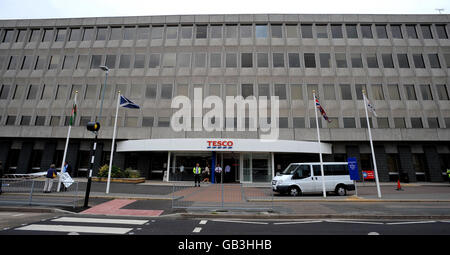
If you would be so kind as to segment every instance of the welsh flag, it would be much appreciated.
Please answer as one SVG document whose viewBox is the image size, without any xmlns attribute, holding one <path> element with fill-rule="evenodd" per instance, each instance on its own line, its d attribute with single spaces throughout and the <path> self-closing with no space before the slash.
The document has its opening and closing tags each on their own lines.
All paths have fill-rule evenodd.
<svg viewBox="0 0 450 255">
<path fill-rule="evenodd" d="M 69 121 L 69 125 L 72 126 L 73 126 L 74 123 L 76 118 L 77 110 L 77 106 L 75 102 L 73 105 L 71 116 Z"/>
</svg>

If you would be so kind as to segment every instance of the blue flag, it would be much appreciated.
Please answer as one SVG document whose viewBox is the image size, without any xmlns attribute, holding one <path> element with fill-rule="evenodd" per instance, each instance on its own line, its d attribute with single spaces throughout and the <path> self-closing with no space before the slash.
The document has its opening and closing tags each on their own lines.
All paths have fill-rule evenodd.
<svg viewBox="0 0 450 255">
<path fill-rule="evenodd" d="M 120 106 L 122 107 L 138 109 L 140 108 L 139 105 L 136 104 L 132 102 L 132 101 L 121 95 L 120 102 Z"/>
</svg>

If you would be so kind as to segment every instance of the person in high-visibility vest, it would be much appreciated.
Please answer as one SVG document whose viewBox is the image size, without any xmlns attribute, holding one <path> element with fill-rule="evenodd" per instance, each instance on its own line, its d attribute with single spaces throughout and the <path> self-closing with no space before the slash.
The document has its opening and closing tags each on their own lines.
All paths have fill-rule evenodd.
<svg viewBox="0 0 450 255">
<path fill-rule="evenodd" d="M 448 180 L 450 184 L 450 168 L 448 169 L 447 170 Z"/>
<path fill-rule="evenodd" d="M 194 181 L 195 187 L 197 187 L 197 183 L 198 183 L 198 187 L 200 187 L 200 182 L 201 170 L 202 170 L 200 166 L 199 167 L 199 162 L 198 164 L 197 162 L 196 167 L 193 168 L 194 177 Z"/>
</svg>

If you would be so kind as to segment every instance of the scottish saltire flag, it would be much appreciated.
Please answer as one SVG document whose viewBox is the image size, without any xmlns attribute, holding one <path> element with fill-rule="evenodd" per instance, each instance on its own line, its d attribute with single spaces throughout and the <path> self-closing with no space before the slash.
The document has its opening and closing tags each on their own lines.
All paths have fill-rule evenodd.
<svg viewBox="0 0 450 255">
<path fill-rule="evenodd" d="M 139 105 L 136 104 L 132 102 L 132 101 L 121 95 L 120 101 L 120 105 L 121 107 L 130 108 L 138 109 L 140 108 Z"/>
<path fill-rule="evenodd" d="M 377 115 L 375 110 L 375 106 L 369 101 L 367 97 L 366 96 L 366 101 L 368 109 L 372 112 L 375 117 L 377 117 Z"/>
<path fill-rule="evenodd" d="M 326 113 L 320 104 L 318 99 L 319 98 L 315 97 L 315 102 L 316 106 L 319 110 L 321 114 L 326 121 L 331 122 L 331 119 L 330 121 Z"/>
</svg>

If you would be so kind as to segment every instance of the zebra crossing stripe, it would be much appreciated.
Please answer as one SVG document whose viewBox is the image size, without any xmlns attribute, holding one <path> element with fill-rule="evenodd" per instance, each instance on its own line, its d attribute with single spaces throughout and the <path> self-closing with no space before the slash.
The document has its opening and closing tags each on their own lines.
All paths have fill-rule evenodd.
<svg viewBox="0 0 450 255">
<path fill-rule="evenodd" d="M 138 225 L 142 225 L 148 222 L 148 220 L 134 220 L 118 219 L 114 219 L 94 218 L 87 218 L 67 217 L 59 217 L 61 218 L 54 219 L 51 221 L 58 222 L 68 222 L 89 223 L 96 223 L 117 224 L 121 224 Z"/>
<path fill-rule="evenodd" d="M 39 231 L 62 232 L 67 232 L 74 233 L 72 232 L 81 233 L 87 233 L 108 234 L 125 234 L 134 229 L 132 228 L 127 228 L 105 227 L 98 227 L 82 226 L 60 225 L 52 225 L 34 224 L 14 229 L 16 230 L 33 231 Z"/>
</svg>

